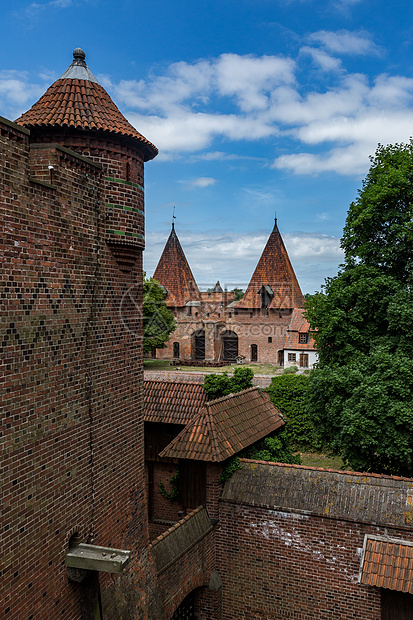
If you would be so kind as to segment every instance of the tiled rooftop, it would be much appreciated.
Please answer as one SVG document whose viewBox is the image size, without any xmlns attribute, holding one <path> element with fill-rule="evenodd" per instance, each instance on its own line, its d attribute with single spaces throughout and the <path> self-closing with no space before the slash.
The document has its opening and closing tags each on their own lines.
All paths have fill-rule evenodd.
<svg viewBox="0 0 413 620">
<path fill-rule="evenodd" d="M 29 128 L 42 127 L 66 127 L 75 129 L 103 131 L 136 139 L 140 142 L 146 161 L 156 156 L 158 152 L 156 147 L 136 130 L 126 119 L 119 110 L 103 87 L 98 83 L 84 61 L 75 59 L 72 64 L 62 77 L 53 83 L 39 100 L 26 112 L 14 122 Z M 80 76 L 88 79 L 81 79 L 72 76 Z"/>
<path fill-rule="evenodd" d="M 304 299 L 281 236 L 276 223 L 263 251 L 243 298 L 235 304 L 235 308 L 244 308 L 248 309 L 261 308 L 261 298 L 260 291 L 263 286 L 270 287 L 274 295 L 268 307 L 276 309 L 297 308 L 303 307 L 304 303 Z"/>
<path fill-rule="evenodd" d="M 284 347 L 285 349 L 302 350 L 315 350 L 315 342 L 310 333 L 309 334 L 310 325 L 303 315 L 304 310 L 296 307 L 293 311 L 291 320 L 287 330 Z M 300 339 L 299 334 L 308 334 L 308 340 L 306 344 L 299 341 Z"/>
<path fill-rule="evenodd" d="M 195 280 L 180 243 L 175 231 L 173 224 L 172 230 L 166 244 L 153 276 L 158 282 L 166 288 L 167 294 L 165 301 L 168 307 L 184 307 L 188 301 L 200 301 L 201 297 Z"/>
<path fill-rule="evenodd" d="M 144 420 L 147 422 L 157 422 L 179 424 L 188 424 L 205 404 L 206 396 L 202 383 L 193 383 L 173 381 L 144 380 Z"/>
<path fill-rule="evenodd" d="M 361 568 L 360 583 L 371 586 L 390 589 L 413 594 L 413 543 L 407 541 L 391 539 L 387 539 L 384 537 L 366 536 Z"/>
<path fill-rule="evenodd" d="M 208 402 L 205 406 L 169 445 L 160 453 L 160 457 L 179 458 L 217 462 L 221 462 L 234 455 L 285 424 L 277 409 L 273 406 L 267 393 L 262 392 L 255 387 Z"/>
</svg>

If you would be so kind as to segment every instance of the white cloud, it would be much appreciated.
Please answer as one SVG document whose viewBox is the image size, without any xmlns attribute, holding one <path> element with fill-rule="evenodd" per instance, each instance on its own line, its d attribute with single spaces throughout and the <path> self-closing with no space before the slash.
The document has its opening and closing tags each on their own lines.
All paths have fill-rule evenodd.
<svg viewBox="0 0 413 620">
<path fill-rule="evenodd" d="M 213 186 L 217 181 L 217 180 L 211 177 L 201 177 L 188 181 L 178 181 L 181 183 L 189 187 L 201 188 L 205 188 L 211 186 Z"/>
<path fill-rule="evenodd" d="M 324 71 L 337 71 L 341 65 L 341 61 L 322 50 L 307 46 L 301 47 L 301 53 L 305 54 L 310 55 L 314 63 L 320 67 Z"/>
<path fill-rule="evenodd" d="M 313 43 L 320 43 L 328 52 L 339 54 L 364 55 L 372 54 L 375 55 L 380 53 L 380 49 L 371 39 L 370 35 L 365 32 L 353 32 L 345 30 L 335 31 L 328 31 L 322 30 L 309 35 L 308 40 Z"/>
<path fill-rule="evenodd" d="M 218 145 L 225 142 L 232 151 L 238 141 L 274 143 L 282 149 L 283 155 L 270 162 L 255 158 L 262 163 L 297 174 L 319 174 L 323 172 L 363 176 L 369 165 L 368 156 L 374 153 L 378 142 L 383 144 L 408 141 L 413 123 L 413 79 L 400 75 L 381 74 L 370 80 L 366 74 L 345 72 L 345 55 L 375 53 L 377 49 L 366 33 L 343 31 L 336 32 L 320 31 L 306 38 L 311 44 L 302 48 L 296 59 L 286 57 L 225 54 L 213 59 L 202 59 L 193 63 L 175 62 L 160 75 L 152 74 L 147 80 L 114 82 L 107 76 L 99 76 L 102 85 L 107 88 L 131 123 L 160 149 L 158 160 L 186 158 L 186 161 L 220 161 L 248 157 L 223 152 Z M 30 79 L 26 74 L 12 71 L 0 73 L 0 111 L 4 115 L 14 119 L 43 93 L 48 84 L 40 84 L 47 78 L 43 72 L 41 79 Z M 305 77 L 301 84 L 298 80 L 306 56 L 310 55 L 319 68 L 328 73 L 328 85 L 309 86 Z M 334 52 L 344 55 L 340 60 L 334 57 Z M 323 49 L 314 46 L 317 42 Z"/>
<path fill-rule="evenodd" d="M 254 110 L 266 110 L 269 104 L 268 94 L 279 85 L 295 83 L 294 70 L 295 63 L 290 59 L 270 56 L 255 57 L 251 56 L 241 56 L 234 54 L 222 54 L 215 66 L 218 89 L 221 95 L 234 95 L 237 99 L 240 109 L 245 112 L 250 112 Z"/>
<path fill-rule="evenodd" d="M 10 70 L 0 71 L 0 107 L 2 115 L 13 120 L 19 116 L 24 111 L 38 98 L 45 92 L 47 86 L 33 83 L 30 83 L 28 74 L 26 72 Z"/>
</svg>

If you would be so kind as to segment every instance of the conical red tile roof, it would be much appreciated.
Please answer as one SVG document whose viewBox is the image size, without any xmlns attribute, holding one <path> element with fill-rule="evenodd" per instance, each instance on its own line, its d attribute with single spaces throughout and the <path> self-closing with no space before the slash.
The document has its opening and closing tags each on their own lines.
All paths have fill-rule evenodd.
<svg viewBox="0 0 413 620">
<path fill-rule="evenodd" d="M 144 153 L 145 162 L 153 158 L 158 154 L 157 148 L 134 128 L 126 119 L 88 68 L 84 60 L 85 55 L 83 51 L 78 48 L 74 51 L 74 61 L 61 77 L 49 87 L 42 97 L 26 112 L 14 122 L 29 128 L 42 127 L 65 127 L 84 130 L 96 130 L 129 137 L 138 140 Z"/>
<path fill-rule="evenodd" d="M 166 304 L 170 307 L 183 307 L 188 301 L 200 301 L 201 297 L 195 280 L 182 248 L 174 228 L 174 224 L 172 224 L 172 230 L 166 244 L 153 276 L 159 283 L 165 287 L 167 291 Z"/>
<path fill-rule="evenodd" d="M 304 306 L 304 299 L 280 233 L 275 220 L 274 228 L 269 238 L 243 297 L 234 307 L 250 309 L 261 308 L 261 293 L 262 287 L 267 287 L 268 297 L 271 301 L 266 307 L 276 309 L 299 308 Z"/>
</svg>

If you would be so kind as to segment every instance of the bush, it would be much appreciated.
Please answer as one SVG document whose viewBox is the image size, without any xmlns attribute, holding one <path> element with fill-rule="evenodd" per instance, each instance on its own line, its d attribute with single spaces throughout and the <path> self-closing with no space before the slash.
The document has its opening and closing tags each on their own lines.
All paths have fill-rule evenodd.
<svg viewBox="0 0 413 620">
<path fill-rule="evenodd" d="M 287 419 L 285 430 L 286 437 L 290 445 L 297 449 L 303 449 L 316 451 L 322 448 L 320 441 L 315 436 L 313 423 L 307 411 L 307 393 L 309 382 L 309 377 L 305 375 L 298 375 L 285 374 L 273 378 L 271 384 L 267 389 L 273 404 Z"/>
<path fill-rule="evenodd" d="M 293 374 L 297 373 L 298 369 L 298 367 L 296 366 L 292 366 L 284 369 L 283 374 Z"/>
<path fill-rule="evenodd" d="M 228 377 L 227 371 L 221 374 L 213 373 L 205 377 L 204 384 L 204 388 L 207 395 L 207 399 L 211 400 L 247 389 L 253 387 L 252 380 L 254 375 L 252 370 L 248 368 L 236 367 L 232 377 Z"/>
<path fill-rule="evenodd" d="M 236 456 L 229 459 L 222 472 L 219 480 L 221 484 L 230 479 L 234 472 L 243 466 L 240 463 L 240 458 L 294 464 L 300 464 L 300 457 L 292 453 L 288 444 L 288 439 L 285 430 L 278 430 L 270 435 L 260 440 L 243 450 Z"/>
</svg>

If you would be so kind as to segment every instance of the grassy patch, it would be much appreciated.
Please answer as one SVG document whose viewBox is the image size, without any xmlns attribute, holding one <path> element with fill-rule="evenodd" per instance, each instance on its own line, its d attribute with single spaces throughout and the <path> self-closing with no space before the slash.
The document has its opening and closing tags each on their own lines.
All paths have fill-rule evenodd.
<svg viewBox="0 0 413 620">
<path fill-rule="evenodd" d="M 343 466 L 343 462 L 340 456 L 336 456 L 317 453 L 300 453 L 301 464 L 306 466 L 328 468 L 340 470 Z"/>
<path fill-rule="evenodd" d="M 143 364 L 145 369 L 173 369 L 173 367 L 168 360 L 167 360 L 146 359 L 148 360 L 144 360 Z"/>
</svg>

